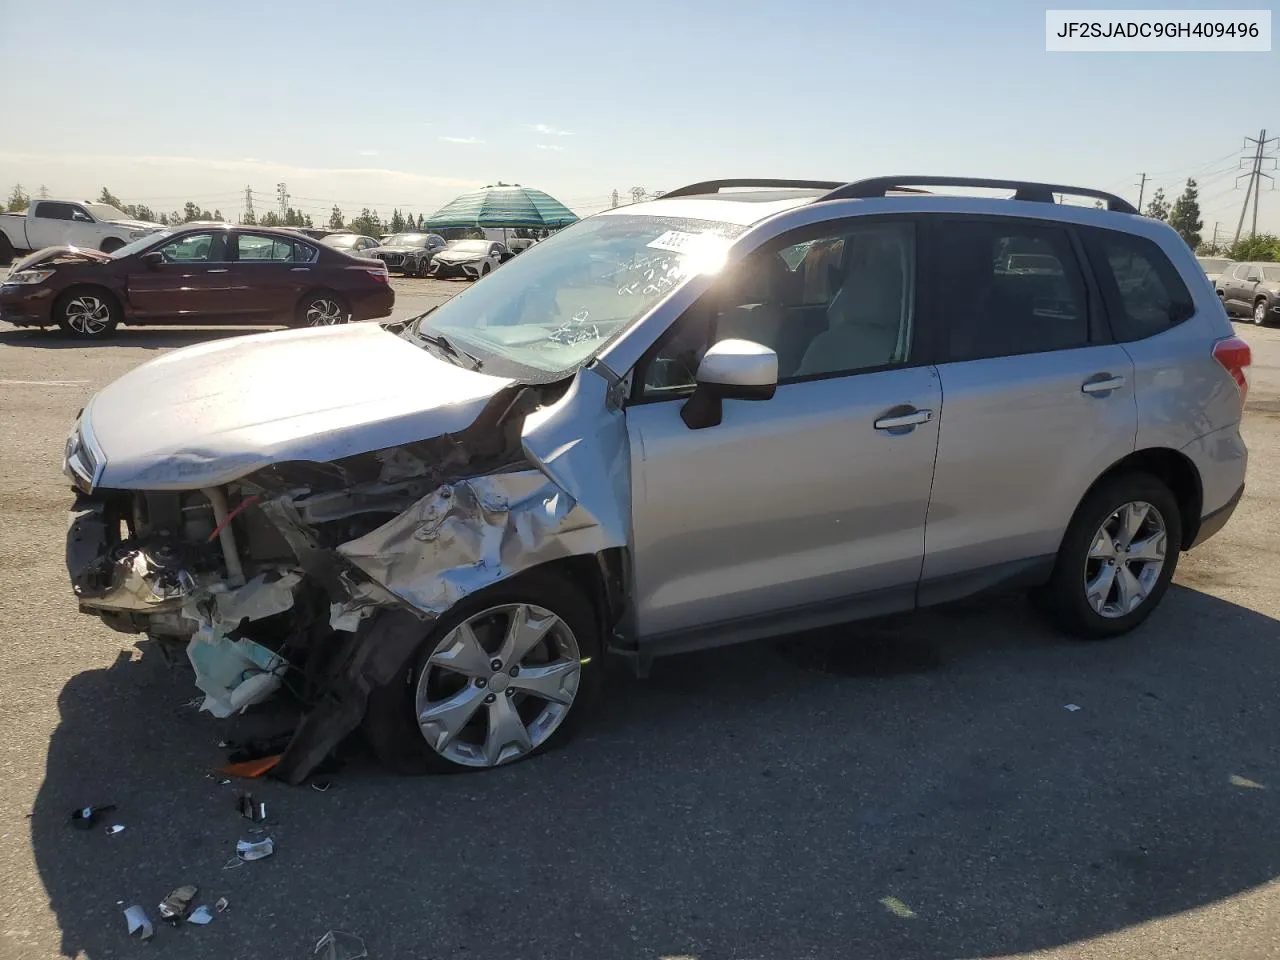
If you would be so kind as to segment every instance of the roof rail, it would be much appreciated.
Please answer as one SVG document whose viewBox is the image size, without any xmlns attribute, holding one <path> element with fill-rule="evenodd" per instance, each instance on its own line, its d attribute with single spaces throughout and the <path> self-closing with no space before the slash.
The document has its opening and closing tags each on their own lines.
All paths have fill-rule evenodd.
<svg viewBox="0 0 1280 960">
<path fill-rule="evenodd" d="M 1093 189 L 1015 180 L 938 176 L 889 176 L 856 181 L 842 185 L 825 194 L 820 200 L 882 197 L 892 191 L 905 189 L 906 185 L 921 186 L 948 186 L 1006 189 L 1015 190 L 1013 200 L 1054 203 L 1054 193 L 1105 200 L 1110 211 L 1134 214 L 1140 212 L 1127 201 L 1113 194 Z"/>
<path fill-rule="evenodd" d="M 770 179 L 722 179 L 694 183 L 663 193 L 660 199 L 717 193 L 725 189 L 740 187 L 809 189 L 818 189 L 832 191 L 845 185 L 840 182 L 808 180 Z"/>
</svg>

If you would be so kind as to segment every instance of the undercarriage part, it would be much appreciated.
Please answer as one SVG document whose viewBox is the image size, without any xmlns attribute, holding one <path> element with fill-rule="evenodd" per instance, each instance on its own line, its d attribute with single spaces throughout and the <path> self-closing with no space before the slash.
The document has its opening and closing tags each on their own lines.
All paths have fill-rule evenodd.
<svg viewBox="0 0 1280 960">
<path fill-rule="evenodd" d="M 365 622 L 357 633 L 336 635 L 344 638 L 331 660 L 326 675 L 328 681 L 325 695 L 303 719 L 273 773 L 275 777 L 293 785 L 303 782 L 342 740 L 358 728 L 365 714 L 370 691 L 391 681 L 403 667 L 429 628 L 417 616 L 401 608 L 381 610 L 375 617 Z"/>
<path fill-rule="evenodd" d="M 228 583 L 233 587 L 243 586 L 245 580 L 233 528 L 229 520 L 226 494 L 221 487 L 210 487 L 201 491 L 209 500 L 212 506 L 218 535 L 226 567 Z"/>
</svg>

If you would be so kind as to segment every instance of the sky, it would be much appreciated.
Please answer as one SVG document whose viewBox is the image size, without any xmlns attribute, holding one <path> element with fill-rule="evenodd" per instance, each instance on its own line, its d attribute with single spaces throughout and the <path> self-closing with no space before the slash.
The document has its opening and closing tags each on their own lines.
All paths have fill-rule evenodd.
<svg viewBox="0 0 1280 960">
<path fill-rule="evenodd" d="M 848 0 L 621 2 L 565 0 L 359 4 L 352 2 L 181 3 L 0 0 L 0 192 L 16 184 L 60 198 L 94 199 L 105 185 L 123 200 L 171 211 L 189 199 L 232 216 L 242 211 L 247 186 L 259 211 L 276 206 L 277 183 L 285 182 L 292 204 L 322 221 L 336 202 L 349 219 L 365 207 L 429 214 L 462 191 L 500 181 L 539 187 L 584 214 L 606 207 L 615 188 L 626 200 L 634 186 L 653 192 L 708 178 L 751 176 L 848 180 L 891 173 L 964 175 L 1042 180 L 1111 190 L 1137 202 L 1139 173 L 1172 197 L 1190 174 L 1199 178 L 1206 234 L 1234 232 L 1245 190 L 1235 185 L 1246 136 L 1280 135 L 1280 53 L 1047 53 L 1044 5 L 995 0 L 983 6 L 943 2 L 854 4 Z M 1258 228 L 1280 234 L 1280 190 L 1263 190 Z"/>
</svg>

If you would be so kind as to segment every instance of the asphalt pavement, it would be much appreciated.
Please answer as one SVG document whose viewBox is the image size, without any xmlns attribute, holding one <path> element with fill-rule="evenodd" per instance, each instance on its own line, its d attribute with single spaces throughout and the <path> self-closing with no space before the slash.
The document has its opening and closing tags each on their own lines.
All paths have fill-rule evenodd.
<svg viewBox="0 0 1280 960">
<path fill-rule="evenodd" d="M 1247 494 L 1226 531 L 1181 561 L 1175 586 L 1144 627 L 1120 641 L 1081 645 L 1048 632 L 1021 597 L 986 599 L 796 638 L 660 661 L 645 683 L 617 672 L 611 694 L 577 741 L 546 757 L 490 773 L 409 779 L 386 774 L 355 748 L 326 791 L 256 781 L 247 787 L 267 804 L 275 856 L 226 870 L 238 839 L 255 839 L 234 807 L 244 784 L 209 776 L 226 755 L 218 742 L 269 726 L 273 713 L 223 723 L 197 711 L 188 671 L 168 665 L 156 650 L 76 612 L 62 564 L 68 488 L 59 471 L 63 439 L 79 407 L 95 390 L 149 357 L 235 331 L 132 329 L 94 346 L 0 325 L 0 651 L 0 958 L 137 957 L 121 911 L 138 902 L 158 925 L 147 956 L 178 958 L 304 957 L 329 928 L 362 935 L 372 958 L 775 958 L 1170 957 L 1259 958 L 1280 955 L 1280 703 L 1275 695 L 1280 653 L 1280 330 L 1239 326 L 1255 355 L 1244 433 L 1252 451 Z M 208 927 L 161 928 L 156 906 L 175 886 L 199 885 L 198 903 L 230 902 Z M 403 317 L 464 286 L 433 281 L 395 280 Z M 73 808 L 109 802 L 125 832 L 76 831 L 67 819 Z"/>
</svg>

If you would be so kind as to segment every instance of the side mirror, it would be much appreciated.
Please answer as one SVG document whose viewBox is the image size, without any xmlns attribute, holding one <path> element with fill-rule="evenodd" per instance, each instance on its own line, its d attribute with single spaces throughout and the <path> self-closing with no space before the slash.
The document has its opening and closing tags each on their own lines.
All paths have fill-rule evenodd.
<svg viewBox="0 0 1280 960">
<path fill-rule="evenodd" d="M 159 251 L 151 251 L 144 254 L 140 257 L 140 261 L 150 269 L 154 269 L 158 266 L 164 264 L 166 261 L 163 253 Z"/>
<path fill-rule="evenodd" d="M 722 419 L 722 401 L 727 399 L 768 400 L 775 395 L 778 376 L 778 364 L 776 351 L 755 342 L 729 338 L 713 345 L 702 358 L 696 376 L 697 385 L 693 394 L 681 409 L 681 418 L 691 430 L 718 425 Z"/>
</svg>

